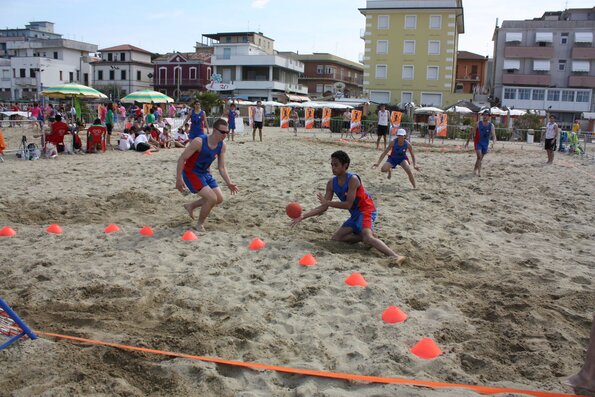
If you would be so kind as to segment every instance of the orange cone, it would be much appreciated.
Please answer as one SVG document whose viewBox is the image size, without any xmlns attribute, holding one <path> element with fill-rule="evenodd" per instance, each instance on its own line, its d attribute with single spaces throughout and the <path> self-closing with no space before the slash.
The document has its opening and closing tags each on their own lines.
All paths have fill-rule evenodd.
<svg viewBox="0 0 595 397">
<path fill-rule="evenodd" d="M 16 231 L 12 228 L 8 226 L 6 226 L 1 229 L 0 230 L 0 236 L 5 237 L 11 237 L 16 235 Z"/>
<path fill-rule="evenodd" d="M 266 243 L 261 240 L 262 239 L 256 238 L 250 243 L 248 248 L 255 251 L 259 250 L 265 247 Z"/>
<path fill-rule="evenodd" d="M 303 266 L 312 266 L 316 264 L 317 262 L 313 255 L 309 253 L 305 255 L 300 259 L 299 264 Z"/>
<path fill-rule="evenodd" d="M 145 226 L 139 230 L 139 233 L 144 236 L 153 236 L 154 234 L 153 230 L 148 226 Z"/>
<path fill-rule="evenodd" d="M 395 306 L 390 306 L 383 312 L 382 319 L 384 322 L 392 324 L 405 321 L 408 317 L 407 314 L 402 311 L 402 310 Z"/>
<path fill-rule="evenodd" d="M 143 153 L 145 155 L 152 155 L 151 151 L 148 150 Z"/>
<path fill-rule="evenodd" d="M 61 234 L 63 231 L 61 227 L 57 224 L 52 224 L 47 228 L 47 232 L 49 233 L 56 234 Z"/>
<path fill-rule="evenodd" d="M 357 272 L 355 272 L 345 279 L 345 283 L 349 285 L 350 286 L 357 286 L 366 287 L 368 283 L 367 282 L 361 274 Z"/>
<path fill-rule="evenodd" d="M 430 338 L 425 338 L 420 341 L 414 346 L 410 349 L 411 353 L 423 359 L 429 360 L 435 358 L 443 353 L 436 343 Z"/>
<path fill-rule="evenodd" d="M 109 224 L 104 230 L 105 233 L 111 233 L 120 231 L 120 228 L 115 224 Z"/>
<path fill-rule="evenodd" d="M 182 237 L 182 240 L 187 241 L 199 240 L 195 233 L 192 232 L 192 231 L 188 231 L 184 233 Z"/>
</svg>

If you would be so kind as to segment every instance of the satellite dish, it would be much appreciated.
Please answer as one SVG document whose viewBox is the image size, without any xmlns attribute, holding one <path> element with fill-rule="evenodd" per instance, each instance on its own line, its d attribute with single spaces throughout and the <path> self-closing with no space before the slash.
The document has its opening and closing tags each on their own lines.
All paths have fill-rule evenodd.
<svg viewBox="0 0 595 397">
<path fill-rule="evenodd" d="M 339 81 L 334 83 L 334 88 L 338 91 L 343 91 L 345 87 L 345 83 Z"/>
</svg>

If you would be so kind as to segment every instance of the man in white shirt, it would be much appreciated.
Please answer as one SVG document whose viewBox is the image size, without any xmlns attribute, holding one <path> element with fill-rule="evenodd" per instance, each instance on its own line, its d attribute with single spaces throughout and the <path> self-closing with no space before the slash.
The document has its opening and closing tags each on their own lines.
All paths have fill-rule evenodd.
<svg viewBox="0 0 595 397">
<path fill-rule="evenodd" d="M 386 110 L 384 104 L 380 104 L 378 114 L 377 135 L 376 150 L 379 150 L 379 145 L 381 137 L 383 138 L 384 148 L 386 150 L 387 142 L 388 127 L 389 119 L 389 111 Z"/>
<path fill-rule="evenodd" d="M 554 155 L 556 147 L 556 141 L 559 134 L 559 128 L 555 120 L 555 116 L 550 114 L 549 121 L 546 126 L 545 139 L 545 149 L 547 153 L 548 159 L 547 164 L 552 164 L 554 159 Z"/>
<path fill-rule="evenodd" d="M 261 143 L 262 141 L 262 132 L 264 116 L 264 109 L 262 106 L 262 102 L 259 100 L 255 109 L 254 108 L 253 123 L 253 141 L 255 141 L 256 133 L 256 129 L 260 130 L 259 131 L 259 136 Z"/>
<path fill-rule="evenodd" d="M 134 140 L 131 133 L 128 133 L 127 130 L 126 131 L 121 133 L 117 149 L 123 151 L 127 151 L 131 149 L 131 148 L 134 144 Z"/>
<path fill-rule="evenodd" d="M 433 144 L 436 127 L 436 122 L 437 114 L 433 113 L 429 115 L 428 122 L 428 137 L 429 141 L 427 141 L 431 144 Z"/>
</svg>

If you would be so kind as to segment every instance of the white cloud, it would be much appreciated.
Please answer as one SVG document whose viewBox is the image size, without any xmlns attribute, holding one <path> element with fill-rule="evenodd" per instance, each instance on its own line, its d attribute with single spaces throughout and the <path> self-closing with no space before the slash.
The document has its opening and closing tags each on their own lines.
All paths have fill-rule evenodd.
<svg viewBox="0 0 595 397">
<path fill-rule="evenodd" d="M 252 5 L 253 8 L 264 8 L 270 0 L 253 0 Z"/>
</svg>

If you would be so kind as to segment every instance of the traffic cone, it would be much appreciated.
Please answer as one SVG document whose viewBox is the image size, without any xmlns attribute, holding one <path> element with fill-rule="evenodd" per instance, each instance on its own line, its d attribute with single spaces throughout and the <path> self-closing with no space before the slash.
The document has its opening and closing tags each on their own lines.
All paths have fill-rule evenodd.
<svg viewBox="0 0 595 397">
<path fill-rule="evenodd" d="M 424 338 L 415 345 L 410 349 L 411 353 L 423 359 L 429 360 L 435 358 L 443 353 L 436 343 L 430 338 Z"/>
<path fill-rule="evenodd" d="M 395 306 L 390 306 L 383 312 L 382 319 L 384 322 L 392 324 L 405 321 L 408 317 L 407 314 L 402 311 L 402 310 Z"/>
<path fill-rule="evenodd" d="M 361 274 L 357 272 L 355 272 L 345 279 L 345 283 L 349 285 L 350 286 L 357 286 L 366 287 L 368 283 L 367 282 Z"/>
<path fill-rule="evenodd" d="M 313 255 L 309 253 L 305 255 L 300 259 L 299 264 L 303 266 L 312 266 L 316 264 L 317 262 Z"/>
<path fill-rule="evenodd" d="M 115 224 L 109 224 L 104 230 L 104 232 L 109 234 L 110 233 L 116 232 L 120 231 L 120 228 Z"/>
<path fill-rule="evenodd" d="M 154 234 L 153 230 L 148 226 L 145 226 L 139 230 L 139 233 L 144 236 L 153 236 Z"/>
<path fill-rule="evenodd" d="M 192 231 L 188 231 L 184 233 L 182 237 L 182 240 L 187 241 L 199 240 L 195 233 L 192 232 Z"/>
<path fill-rule="evenodd" d="M 0 236 L 5 237 L 11 237 L 16 235 L 16 231 L 12 228 L 8 226 L 6 226 L 1 229 L 0 230 Z"/>
<path fill-rule="evenodd" d="M 61 234 L 63 231 L 61 227 L 57 224 L 52 224 L 47 228 L 47 232 L 49 233 L 56 234 Z"/>
<path fill-rule="evenodd" d="M 248 248 L 255 251 L 259 250 L 265 247 L 266 243 L 264 243 L 261 239 L 257 238 L 256 238 L 250 243 Z"/>
</svg>

